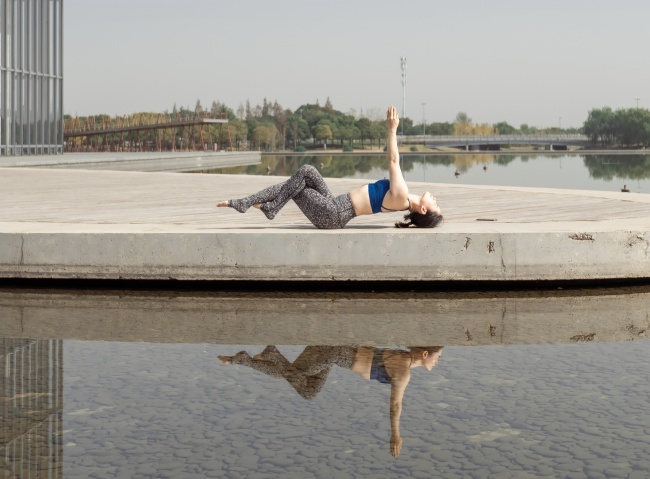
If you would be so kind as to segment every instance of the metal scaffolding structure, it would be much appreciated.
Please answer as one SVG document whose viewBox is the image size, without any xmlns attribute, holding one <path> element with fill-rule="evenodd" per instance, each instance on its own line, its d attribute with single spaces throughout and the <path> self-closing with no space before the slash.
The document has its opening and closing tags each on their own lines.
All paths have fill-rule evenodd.
<svg viewBox="0 0 650 479">
<path fill-rule="evenodd" d="M 41 155 L 62 154 L 63 147 L 63 0 L 0 0 L 0 156 Z"/>
<path fill-rule="evenodd" d="M 98 120 L 94 117 L 80 118 L 72 118 L 66 121 L 64 133 L 65 152 L 82 152 L 161 151 L 198 151 L 223 149 L 223 140 L 227 139 L 229 152 L 233 150 L 233 143 L 226 114 L 212 115 L 206 112 L 182 116 L 178 114 L 159 114 L 155 120 L 151 122 L 151 116 L 143 114 L 130 117 L 118 117 L 114 118 L 102 117 Z M 227 137 L 223 135 L 223 127 L 225 123 Z M 219 125 L 218 132 L 211 129 L 215 125 Z"/>
</svg>

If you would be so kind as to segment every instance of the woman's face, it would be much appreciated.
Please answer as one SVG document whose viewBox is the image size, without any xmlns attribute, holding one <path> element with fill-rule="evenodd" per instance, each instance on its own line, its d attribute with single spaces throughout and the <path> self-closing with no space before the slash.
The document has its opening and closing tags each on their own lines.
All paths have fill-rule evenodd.
<svg viewBox="0 0 650 479">
<path fill-rule="evenodd" d="M 436 201 L 436 199 L 431 193 L 427 191 L 421 197 L 421 203 L 425 208 L 427 212 L 431 211 L 438 215 L 442 215 L 441 210 Z"/>
<path fill-rule="evenodd" d="M 442 353 L 442 349 L 432 354 L 427 353 L 425 357 L 423 357 L 422 363 L 424 368 L 425 368 L 430 371 L 436 366 L 440 357 Z"/>
</svg>

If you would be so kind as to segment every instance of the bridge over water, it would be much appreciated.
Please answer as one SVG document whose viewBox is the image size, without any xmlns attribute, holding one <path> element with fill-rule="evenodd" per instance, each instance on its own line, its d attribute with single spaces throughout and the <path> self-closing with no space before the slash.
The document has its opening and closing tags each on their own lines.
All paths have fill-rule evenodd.
<svg viewBox="0 0 650 479">
<path fill-rule="evenodd" d="M 449 135 L 437 135 L 405 137 L 400 138 L 401 143 L 425 144 L 429 148 L 449 147 L 470 150 L 476 150 L 497 151 L 506 146 L 516 146 L 527 145 L 539 147 L 549 150 L 567 150 L 569 146 L 587 147 L 592 144 L 586 135 L 574 134 L 526 135 L 500 135 L 465 135 L 461 136 Z"/>
</svg>

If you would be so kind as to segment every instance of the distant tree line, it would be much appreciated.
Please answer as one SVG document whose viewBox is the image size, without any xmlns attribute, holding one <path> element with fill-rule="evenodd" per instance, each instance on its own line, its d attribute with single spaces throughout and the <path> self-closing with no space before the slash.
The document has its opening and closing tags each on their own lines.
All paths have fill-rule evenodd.
<svg viewBox="0 0 650 479">
<path fill-rule="evenodd" d="M 609 107 L 589 111 L 588 117 L 583 126 L 583 131 L 594 143 L 598 143 L 604 146 L 617 145 L 626 146 L 645 147 L 650 145 L 650 109 L 632 108 L 613 110 Z"/>
<path fill-rule="evenodd" d="M 276 101 L 271 102 L 264 98 L 263 103 L 252 106 L 248 100 L 235 110 L 218 101 L 213 101 L 209 109 L 198 100 L 193 108 L 174 105 L 172 111 L 166 111 L 162 114 L 182 117 L 209 112 L 212 116 L 225 115 L 229 121 L 227 127 L 212 126 L 210 130 L 213 140 L 225 148 L 271 151 L 295 149 L 321 148 L 328 146 L 350 149 L 354 148 L 381 147 L 386 133 L 384 111 L 374 110 L 359 113 L 353 110 L 346 113 L 336 110 L 328 97 L 322 107 L 318 100 L 313 104 L 305 104 L 293 111 L 284 108 Z M 494 124 L 475 124 L 466 112 L 459 112 L 453 122 L 414 123 L 411 118 L 402 118 L 399 133 L 408 136 L 435 135 L 465 135 L 578 133 L 577 129 L 539 128 L 523 124 L 516 128 L 504 121 Z M 164 143 L 167 148 L 173 143 L 176 148 L 188 147 L 191 131 L 180 130 L 165 133 Z M 102 114 L 93 116 L 96 122 L 110 123 L 115 118 Z M 128 116 L 135 118 L 156 117 L 156 113 L 139 113 Z M 65 115 L 66 126 L 77 120 Z M 148 133 L 152 138 L 138 139 L 152 143 L 154 133 Z M 87 141 L 100 142 L 99 137 Z"/>
</svg>

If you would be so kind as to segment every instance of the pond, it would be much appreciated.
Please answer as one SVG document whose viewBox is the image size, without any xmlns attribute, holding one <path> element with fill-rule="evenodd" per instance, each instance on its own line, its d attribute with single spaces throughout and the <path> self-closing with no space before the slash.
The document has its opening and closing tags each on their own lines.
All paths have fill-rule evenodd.
<svg viewBox="0 0 650 479">
<path fill-rule="evenodd" d="M 601 155 L 597 154 L 515 154 L 403 155 L 401 162 L 406 180 L 440 183 L 457 183 L 483 185 L 510 186 L 618 191 L 625 187 L 631 192 L 650 193 L 650 155 L 624 154 Z M 310 164 L 319 169 L 325 178 L 361 178 L 371 180 L 387 177 L 386 160 L 384 155 L 281 156 L 263 155 L 261 164 L 201 171 L 207 173 L 289 176 L 304 164 Z"/>
<path fill-rule="evenodd" d="M 645 286 L 627 295 L 616 290 L 546 293 L 412 293 L 216 294 L 100 292 L 0 292 L 0 310 L 3 314 L 0 347 L 0 470 L 5 477 L 128 478 L 414 477 L 471 478 L 500 477 L 643 478 L 650 469 L 650 397 L 647 305 L 650 289 Z M 431 360 L 422 362 L 423 351 L 412 344 L 430 347 Z M 369 354 L 365 371 L 358 360 L 364 351 Z M 31 337 L 15 338 L 20 330 Z"/>
</svg>

